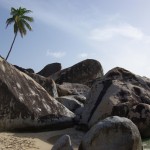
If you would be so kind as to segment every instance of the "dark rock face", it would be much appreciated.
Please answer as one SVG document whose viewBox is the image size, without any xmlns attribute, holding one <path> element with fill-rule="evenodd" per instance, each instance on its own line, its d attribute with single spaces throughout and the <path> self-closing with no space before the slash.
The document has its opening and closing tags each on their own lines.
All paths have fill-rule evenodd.
<svg viewBox="0 0 150 150">
<path fill-rule="evenodd" d="M 44 67 L 41 71 L 36 74 L 38 74 L 45 77 L 48 77 L 53 74 L 61 70 L 61 64 L 59 63 L 51 63 L 53 64 L 49 64 Z"/>
<path fill-rule="evenodd" d="M 141 136 L 145 138 L 148 137 L 149 137 L 150 133 L 150 128 L 149 130 L 150 126 L 150 105 L 142 103 L 138 103 L 140 104 L 133 106 L 131 110 L 128 115 L 129 119 L 131 119 L 137 126 L 140 130 Z"/>
<path fill-rule="evenodd" d="M 100 122 L 99 122 L 90 129 L 86 134 L 81 142 L 80 147 L 79 145 L 79 150 L 142 150 L 142 144 L 140 134 L 135 124 L 130 120 L 126 118 L 122 118 L 117 116 L 112 116 L 114 117 L 109 117 Z"/>
<path fill-rule="evenodd" d="M 101 120 L 109 116 L 115 115 L 130 118 L 129 115 L 130 113 L 136 105 L 143 103 L 147 105 L 150 105 L 150 79 L 143 77 L 138 76 L 122 68 L 115 68 L 111 70 L 103 77 L 102 81 L 101 79 L 97 79 L 97 80 L 93 85 L 89 94 L 87 98 L 87 103 L 85 104 L 85 108 L 82 115 L 81 123 L 86 124 L 90 127 L 100 120 Z M 148 127 L 150 126 L 150 122 L 148 118 L 146 124 L 144 124 Z M 138 125 L 140 131 L 142 134 L 144 128 Z M 136 124 L 138 123 L 132 119 L 132 121 Z M 146 129 L 145 132 L 147 131 Z"/>
<path fill-rule="evenodd" d="M 34 73 L 34 70 L 30 68 L 26 69 L 23 68 L 16 65 L 13 66 L 18 69 L 20 71 L 26 73 Z"/>
<path fill-rule="evenodd" d="M 96 61 L 97 60 L 88 59 L 86 60 L 85 60 L 81 62 L 80 62 L 73 66 L 69 68 L 62 70 L 51 76 L 55 81 L 56 83 L 61 84 L 64 82 L 74 83 L 78 83 L 85 84 L 92 80 L 96 80 L 95 79 L 103 76 L 103 70 L 101 65 L 100 62 Z"/>
<path fill-rule="evenodd" d="M 16 129 L 33 128 L 37 128 L 47 126 L 56 127 L 54 126 L 63 125 L 60 123 L 64 123 L 71 122 L 74 117 L 74 114 L 68 110 L 68 109 L 58 102 L 48 94 L 44 88 L 43 88 L 36 82 L 30 77 L 22 72 L 21 72 L 16 69 L 11 65 L 1 58 L 0 59 L 0 130 L 11 130 Z"/>
</svg>

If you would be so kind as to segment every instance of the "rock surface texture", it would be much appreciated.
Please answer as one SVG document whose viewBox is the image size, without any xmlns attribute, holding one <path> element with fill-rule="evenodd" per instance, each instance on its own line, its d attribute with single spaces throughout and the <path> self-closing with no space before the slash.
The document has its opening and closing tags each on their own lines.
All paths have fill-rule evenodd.
<svg viewBox="0 0 150 150">
<path fill-rule="evenodd" d="M 57 84 L 57 88 L 58 94 L 59 96 L 74 95 L 80 95 L 87 96 L 90 90 L 91 89 L 87 86 L 82 84 L 74 83 L 69 83 L 63 82 L 61 85 Z"/>
<path fill-rule="evenodd" d="M 101 65 L 100 62 L 96 61 L 97 60 L 88 59 L 86 60 L 85 60 L 76 64 L 73 66 L 69 68 L 67 68 L 58 72 L 57 73 L 52 75 L 51 77 L 57 82 L 55 83 L 62 84 L 63 82 L 78 83 L 85 84 L 92 80 L 94 80 L 99 77 L 102 77 L 103 75 L 103 70 Z"/>
<path fill-rule="evenodd" d="M 93 85 L 89 94 L 87 98 L 87 103 L 85 104 L 85 108 L 82 115 L 81 124 L 88 124 L 89 127 L 93 126 L 96 123 L 100 120 L 101 120 L 109 116 L 111 116 L 115 115 L 129 118 L 138 126 L 139 130 L 144 137 L 150 136 L 150 122 L 149 117 L 150 95 L 150 79 L 143 77 L 138 76 L 122 68 L 117 67 L 111 70 L 101 79 L 97 79 L 97 80 Z"/>
<path fill-rule="evenodd" d="M 128 119 L 123 117 L 113 116 L 114 117 L 109 117 L 100 122 L 99 122 L 90 129 L 86 134 L 81 142 L 80 147 L 79 145 L 79 150 L 142 150 L 142 144 L 140 134 L 137 127 L 136 126 L 132 121 Z"/>
<path fill-rule="evenodd" d="M 44 88 L 51 96 L 55 98 L 55 97 L 59 97 L 58 96 L 56 85 L 54 81 L 52 79 L 48 78 L 45 77 L 34 73 L 35 72 L 31 70 L 33 69 L 25 69 L 21 67 L 15 65 L 13 66 L 19 70 L 19 71 L 23 72 L 32 78 Z"/>
<path fill-rule="evenodd" d="M 28 75 L 43 87 L 51 96 L 55 98 L 59 96 L 58 95 L 57 88 L 55 83 L 52 79 L 44 77 L 34 73 L 25 73 Z"/>
<path fill-rule="evenodd" d="M 141 136 L 145 138 L 148 137 L 146 138 L 150 137 L 150 105 L 142 103 L 140 103 L 136 105 L 132 107 L 132 108 L 128 115 L 128 118 L 132 120 L 137 126 L 140 130 Z"/>
<path fill-rule="evenodd" d="M 58 139 L 54 145 L 51 150 L 73 150 L 72 144 L 71 143 L 70 136 L 68 135 L 64 135 Z"/>
<path fill-rule="evenodd" d="M 78 108 L 83 107 L 83 104 L 76 99 L 75 100 L 74 96 L 61 96 L 63 97 L 59 97 L 55 99 L 62 104 L 71 111 L 73 112 Z"/>
<path fill-rule="evenodd" d="M 61 64 L 59 63 L 51 63 L 53 64 L 49 64 L 44 67 L 41 71 L 36 74 L 38 74 L 42 76 L 47 77 L 61 70 Z"/>
<path fill-rule="evenodd" d="M 74 114 L 61 104 L 58 102 L 47 93 L 45 89 L 36 82 L 30 77 L 22 72 L 19 71 L 0 57 L 0 130 L 6 130 L 21 129 L 33 127 L 36 128 L 46 126 L 56 127 L 57 125 L 61 126 L 61 122 L 65 123 L 73 121 L 72 120 L 73 117 L 74 119 Z"/>
</svg>

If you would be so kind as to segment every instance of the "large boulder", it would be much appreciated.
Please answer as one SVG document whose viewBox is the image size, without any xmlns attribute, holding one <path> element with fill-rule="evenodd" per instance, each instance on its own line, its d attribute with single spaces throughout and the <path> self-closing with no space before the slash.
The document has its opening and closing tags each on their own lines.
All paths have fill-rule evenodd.
<svg viewBox="0 0 150 150">
<path fill-rule="evenodd" d="M 53 64 L 49 64 L 45 66 L 42 70 L 37 73 L 38 74 L 42 76 L 47 77 L 61 70 L 61 64 L 59 63 L 51 63 Z"/>
<path fill-rule="evenodd" d="M 142 150 L 142 144 L 140 134 L 137 127 L 136 126 L 132 121 L 126 118 L 123 118 L 116 116 L 112 117 L 109 117 L 99 122 L 90 129 L 86 134 L 81 142 L 80 147 L 79 145 L 79 150 Z"/>
<path fill-rule="evenodd" d="M 49 129 L 54 128 L 52 129 L 59 127 L 72 123 L 72 119 L 74 118 L 74 114 L 48 94 L 45 89 L 36 82 L 30 77 L 24 73 L 19 71 L 0 57 L 0 130 L 26 129 L 36 129 L 42 127 L 49 127 Z"/>
<path fill-rule="evenodd" d="M 85 104 L 85 108 L 82 115 L 81 123 L 84 124 L 88 124 L 88 128 L 92 126 L 97 122 L 109 116 L 115 115 L 130 118 L 129 114 L 133 107 L 137 105 L 137 104 L 144 103 L 148 105 L 150 104 L 150 79 L 143 77 L 138 76 L 122 68 L 117 67 L 109 71 L 103 78 L 104 79 L 97 79 L 97 80 L 93 85 L 89 94 L 87 98 L 87 103 Z M 148 118 L 147 122 L 142 122 L 148 127 L 150 126 L 150 122 Z M 143 132 L 143 129 L 139 128 L 140 132 Z M 133 119 L 132 119 L 135 124 L 137 124 L 137 122 Z M 144 131 L 147 132 L 147 130 Z"/>
<path fill-rule="evenodd" d="M 57 82 L 55 83 L 62 84 L 64 82 L 74 83 L 78 83 L 85 84 L 90 82 L 88 81 L 94 80 L 99 77 L 102 77 L 103 75 L 103 70 L 101 65 L 100 62 L 96 61 L 97 60 L 88 59 L 86 60 L 85 60 L 74 65 L 73 66 L 60 71 L 61 72 L 57 72 L 57 73 L 52 75 L 51 77 Z"/>
</svg>

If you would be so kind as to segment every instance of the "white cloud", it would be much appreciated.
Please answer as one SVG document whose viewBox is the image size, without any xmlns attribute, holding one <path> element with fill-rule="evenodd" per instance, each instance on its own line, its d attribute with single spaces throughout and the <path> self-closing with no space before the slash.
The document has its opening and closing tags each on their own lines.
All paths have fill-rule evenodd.
<svg viewBox="0 0 150 150">
<path fill-rule="evenodd" d="M 148 66 L 150 63 L 150 58 L 149 60 L 150 53 L 149 49 L 150 45 L 142 41 L 141 42 L 129 40 L 122 40 L 122 38 L 118 38 L 117 40 L 114 40 L 106 42 L 97 42 L 94 44 L 93 44 L 97 50 L 96 55 L 94 58 L 100 61 L 104 69 L 105 74 L 108 70 L 109 70 L 117 66 L 120 67 L 124 68 L 131 71 L 136 74 L 144 76 L 150 77 L 150 70 Z"/>
<path fill-rule="evenodd" d="M 83 59 L 88 57 L 88 54 L 86 53 L 80 53 L 78 56 L 79 59 Z"/>
<path fill-rule="evenodd" d="M 47 50 L 46 55 L 49 56 L 56 58 L 61 58 L 65 56 L 66 54 L 66 52 L 57 51 L 57 52 Z"/>
<path fill-rule="evenodd" d="M 91 31 L 90 35 L 90 39 L 98 41 L 106 41 L 119 36 L 132 39 L 137 40 L 142 40 L 146 38 L 146 39 L 150 37 L 145 35 L 144 34 L 140 29 L 139 29 L 129 24 L 119 24 L 121 25 L 113 26 L 109 26 L 102 28 L 96 28 Z"/>
</svg>

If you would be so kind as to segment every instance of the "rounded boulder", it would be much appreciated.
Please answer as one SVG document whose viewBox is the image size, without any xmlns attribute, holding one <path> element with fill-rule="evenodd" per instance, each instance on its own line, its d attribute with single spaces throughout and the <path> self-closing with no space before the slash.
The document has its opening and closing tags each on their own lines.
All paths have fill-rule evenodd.
<svg viewBox="0 0 150 150">
<path fill-rule="evenodd" d="M 114 117 L 109 117 L 99 122 L 92 127 L 87 133 L 81 142 L 80 147 L 79 145 L 79 150 L 142 150 L 142 146 L 141 137 L 137 127 L 136 126 L 132 121 L 128 119 L 123 117 L 113 116 Z"/>
</svg>

